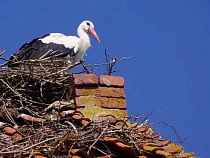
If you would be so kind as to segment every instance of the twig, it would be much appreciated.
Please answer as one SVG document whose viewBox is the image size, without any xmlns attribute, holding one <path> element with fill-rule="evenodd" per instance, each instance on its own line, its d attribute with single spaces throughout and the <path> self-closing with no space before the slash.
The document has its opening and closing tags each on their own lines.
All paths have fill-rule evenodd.
<svg viewBox="0 0 210 158">
<path fill-rule="evenodd" d="M 90 73 L 85 64 L 84 63 L 83 61 L 82 64 L 82 65 L 84 69 L 87 73 L 88 75 Z"/>
<path fill-rule="evenodd" d="M 107 65 L 113 62 L 114 61 L 109 61 L 111 62 L 107 62 L 99 64 L 87 64 L 86 67 L 96 66 L 100 66 Z M 134 57 L 135 56 L 130 56 L 128 57 L 122 57 L 118 59 L 117 60 L 116 62 L 115 60 L 116 63 L 121 61 L 130 59 Z"/>
<path fill-rule="evenodd" d="M 107 72 L 109 72 L 110 68 L 110 64 L 108 58 L 108 54 L 107 56 L 106 48 L 105 51 L 106 63 L 108 63 L 106 67 L 107 68 Z"/>
<path fill-rule="evenodd" d="M 48 77 L 52 76 L 56 74 L 60 74 L 66 71 L 79 65 L 83 63 L 83 61 L 79 61 L 81 62 L 78 62 L 73 65 L 71 65 L 61 70 L 46 76 L 47 77 Z"/>
<path fill-rule="evenodd" d="M 0 79 L 9 89 L 19 97 L 23 99 L 24 101 L 29 102 L 41 104 L 39 102 L 33 101 L 28 99 L 24 97 L 19 93 L 16 91 L 11 87 L 2 79 Z M 48 105 L 50 104 L 41 103 L 44 105 Z"/>
<path fill-rule="evenodd" d="M 6 152 L 0 151 L 0 155 L 3 154 L 12 154 L 24 151 L 26 151 L 36 146 L 40 145 L 49 141 L 61 138 L 61 136 L 57 136 L 59 137 L 55 137 L 49 138 L 40 142 L 25 148 L 20 149 L 22 150 L 17 150 Z"/>
<path fill-rule="evenodd" d="M 87 152 L 88 156 L 91 149 L 99 139 L 105 132 L 107 130 L 108 126 L 108 123 L 106 127 L 96 139 L 93 143 L 94 144 L 91 144 L 88 151 Z"/>
<path fill-rule="evenodd" d="M 171 125 L 167 123 L 162 120 L 158 121 L 157 121 L 150 124 L 151 126 L 159 123 L 162 123 L 167 126 L 173 129 L 176 135 L 179 142 L 183 142 L 181 140 L 181 138 L 178 133 L 176 129 Z"/>
<path fill-rule="evenodd" d="M 71 126 L 74 130 L 77 135 L 78 133 L 78 132 L 76 128 L 71 122 L 67 121 L 63 122 L 66 123 Z"/>
<path fill-rule="evenodd" d="M 4 107 L 3 105 L 4 109 L 5 115 L 8 121 L 10 121 L 13 125 L 17 127 L 17 123 L 15 122 L 13 118 L 7 110 L 5 105 Z"/>
<path fill-rule="evenodd" d="M 11 91 L 21 98 L 23 97 L 11 87 L 8 85 L 10 84 L 8 84 L 2 79 L 0 79 Z"/>
<path fill-rule="evenodd" d="M 5 50 L 2 50 L 0 51 L 0 55 L 1 57 L 4 52 L 5 54 Z"/>
<path fill-rule="evenodd" d="M 111 158 L 109 155 L 98 148 L 97 148 L 93 146 L 91 147 L 96 150 L 97 150 L 103 154 L 106 155 L 107 158 Z"/>
</svg>

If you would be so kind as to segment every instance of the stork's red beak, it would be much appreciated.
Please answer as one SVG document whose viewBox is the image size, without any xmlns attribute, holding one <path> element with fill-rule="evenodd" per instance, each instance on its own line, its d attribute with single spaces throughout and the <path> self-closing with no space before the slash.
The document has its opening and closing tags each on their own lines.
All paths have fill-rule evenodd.
<svg viewBox="0 0 210 158">
<path fill-rule="evenodd" d="M 88 31 L 100 44 L 100 40 L 97 34 L 93 28 L 89 28 Z"/>
</svg>

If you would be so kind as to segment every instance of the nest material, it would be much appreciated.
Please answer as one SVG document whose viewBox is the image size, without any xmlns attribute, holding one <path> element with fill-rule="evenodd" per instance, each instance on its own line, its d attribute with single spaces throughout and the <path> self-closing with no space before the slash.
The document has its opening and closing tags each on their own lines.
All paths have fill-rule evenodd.
<svg viewBox="0 0 210 158">
<path fill-rule="evenodd" d="M 69 87 L 70 83 L 73 83 L 73 79 L 72 75 L 65 75 L 59 76 L 61 75 L 46 76 L 41 73 L 25 73 L 25 71 L 13 70 L 9 70 L 5 73 L 0 75 L 0 90 L 1 100 L 3 101 L 10 100 L 10 106 L 15 107 L 21 107 L 29 105 L 31 106 L 32 104 L 38 108 L 43 107 L 43 105 L 50 104 L 55 101 L 60 100 L 66 100 L 66 98 L 67 90 L 71 91 L 70 86 Z M 71 88 L 74 88 L 73 85 Z"/>
<path fill-rule="evenodd" d="M 180 154 L 182 149 L 171 152 L 167 152 L 164 147 L 171 142 L 164 139 L 158 134 L 153 131 L 147 124 L 137 123 L 134 125 L 128 124 L 128 119 L 120 120 L 114 116 L 102 115 L 96 122 L 84 117 L 82 113 L 75 108 L 75 103 L 70 99 L 74 99 L 73 92 L 73 79 L 72 75 L 61 75 L 55 71 L 55 73 L 51 74 L 43 69 L 39 71 L 25 71 L 22 69 L 8 69 L 0 74 L 0 102 L 1 106 L 0 113 L 0 127 L 1 131 L 0 136 L 0 157 L 34 157 L 38 156 L 49 157 L 74 157 L 90 158 L 94 157 L 121 158 L 136 158 L 139 156 L 156 157 L 160 156 L 166 157 L 167 153 L 170 156 Z"/>
</svg>

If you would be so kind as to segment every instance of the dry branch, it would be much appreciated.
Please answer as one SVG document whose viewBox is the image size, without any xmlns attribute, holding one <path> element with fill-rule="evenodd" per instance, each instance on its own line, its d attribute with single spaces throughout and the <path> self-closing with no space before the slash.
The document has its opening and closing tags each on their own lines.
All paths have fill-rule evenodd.
<svg viewBox="0 0 210 158">
<path fill-rule="evenodd" d="M 21 64 L 20 68 L 8 69 L 1 66 L 0 73 L 0 129 L 2 133 L 0 133 L 0 157 L 35 157 L 35 155 L 42 155 L 48 157 L 65 157 L 74 155 L 75 151 L 79 152 L 79 155 L 86 158 L 103 156 L 121 158 L 127 157 L 134 158 L 144 155 L 151 157 L 155 155 L 155 150 L 149 151 L 144 149 L 145 145 L 149 144 L 153 145 L 167 141 L 151 128 L 151 125 L 158 123 L 162 123 L 173 129 L 179 138 L 180 138 L 174 127 L 162 121 L 153 123 L 149 125 L 147 120 L 151 116 L 153 112 L 147 112 L 135 117 L 130 116 L 120 120 L 117 117 L 112 120 L 105 119 L 94 121 L 84 117 L 82 113 L 76 109 L 74 101 L 69 101 L 74 97 L 69 94 L 71 90 L 69 85 L 73 80 L 73 75 L 64 73 L 70 69 L 76 67 L 81 64 L 86 72 L 89 73 L 88 67 L 106 65 L 108 75 L 114 72 L 113 67 L 117 62 L 131 58 L 132 57 L 125 57 L 117 59 L 113 57 L 109 62 L 109 57 L 106 52 L 106 63 L 85 65 L 82 60 L 74 65 L 63 68 L 59 67 L 59 61 L 51 61 L 52 65 L 46 67 L 46 60 L 22 61 L 15 64 Z M 130 127 L 130 120 L 138 121 L 136 126 Z M 164 150 L 164 147 L 159 146 L 157 150 Z M 84 125 L 81 120 L 86 120 L 88 123 Z M 8 129 L 13 130 L 9 134 L 6 132 Z M 77 115 L 77 120 L 74 116 Z"/>
</svg>

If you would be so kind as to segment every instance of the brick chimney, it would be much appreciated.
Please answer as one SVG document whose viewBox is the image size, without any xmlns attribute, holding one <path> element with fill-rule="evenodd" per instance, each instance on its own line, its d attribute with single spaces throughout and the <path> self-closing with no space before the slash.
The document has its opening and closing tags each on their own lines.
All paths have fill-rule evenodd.
<svg viewBox="0 0 210 158">
<path fill-rule="evenodd" d="M 126 105 L 125 94 L 124 83 L 124 79 L 123 77 L 113 76 L 103 75 L 99 77 L 97 75 L 93 74 L 74 74 L 75 84 L 75 99 L 77 107 L 77 110 L 80 110 L 85 116 L 86 117 L 94 120 L 97 119 L 100 114 L 110 114 L 120 118 L 127 116 Z"/>
</svg>

